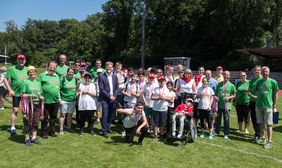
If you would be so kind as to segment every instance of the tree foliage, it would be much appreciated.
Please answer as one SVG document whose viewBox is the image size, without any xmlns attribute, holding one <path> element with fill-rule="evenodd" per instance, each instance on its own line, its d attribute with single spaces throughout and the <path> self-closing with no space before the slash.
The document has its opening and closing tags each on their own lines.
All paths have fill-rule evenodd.
<svg viewBox="0 0 282 168">
<path fill-rule="evenodd" d="M 89 61 L 99 58 L 104 60 L 121 61 L 130 66 L 140 66 L 141 29 L 141 21 L 143 14 L 143 3 L 146 2 L 146 65 L 162 65 L 164 56 L 185 56 L 192 57 L 192 67 L 195 68 L 200 65 L 204 65 L 208 67 L 212 67 L 220 64 L 228 66 L 232 69 L 245 68 L 254 62 L 254 60 L 233 51 L 241 48 L 274 47 L 276 43 L 276 31 L 282 37 L 282 9 L 282 1 L 278 0 L 280 5 L 279 10 L 277 10 L 277 0 L 261 1 L 257 0 L 160 0 L 109 0 L 102 6 L 103 12 L 87 16 L 85 20 L 81 21 L 74 19 L 63 19 L 58 21 L 46 20 L 36 20 L 28 19 L 23 27 L 19 28 L 13 21 L 6 22 L 6 31 L 0 33 L 0 46 L 6 45 L 8 54 L 14 58 L 17 53 L 25 53 L 29 59 L 28 62 L 37 66 L 45 64 L 49 59 L 56 59 L 59 54 L 63 53 L 67 54 L 70 60 L 83 59 Z M 0 47 L 0 52 L 2 52 L 4 47 Z"/>
</svg>

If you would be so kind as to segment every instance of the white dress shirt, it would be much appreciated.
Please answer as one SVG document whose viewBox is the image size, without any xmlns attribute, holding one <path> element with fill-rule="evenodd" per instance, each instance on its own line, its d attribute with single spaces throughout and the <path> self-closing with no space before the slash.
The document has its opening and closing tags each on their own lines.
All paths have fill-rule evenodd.
<svg viewBox="0 0 282 168">
<path fill-rule="evenodd" d="M 113 83 L 112 78 L 113 74 L 112 73 L 110 74 L 106 74 L 108 79 L 110 90 L 110 95 L 113 96 Z"/>
</svg>

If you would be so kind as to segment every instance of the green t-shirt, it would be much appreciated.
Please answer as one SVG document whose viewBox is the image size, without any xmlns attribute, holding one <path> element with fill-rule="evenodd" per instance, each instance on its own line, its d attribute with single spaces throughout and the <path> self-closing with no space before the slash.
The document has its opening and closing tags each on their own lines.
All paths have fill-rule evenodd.
<svg viewBox="0 0 282 168">
<path fill-rule="evenodd" d="M 251 94 L 256 95 L 257 95 L 257 91 L 256 88 L 257 82 L 261 79 L 262 79 L 261 75 L 260 77 L 254 78 L 250 81 L 249 85 L 249 89 L 251 93 Z M 255 102 L 256 100 L 252 98 L 251 97 L 250 101 Z"/>
<path fill-rule="evenodd" d="M 63 77 L 62 79 L 61 90 L 61 98 L 63 101 L 70 102 L 75 102 L 76 100 L 76 91 L 77 79 L 73 77 L 72 79 L 68 79 L 67 77 Z"/>
<path fill-rule="evenodd" d="M 257 89 L 257 94 L 256 107 L 265 108 L 271 108 L 273 107 L 273 103 L 274 93 L 276 93 L 279 89 L 278 85 L 276 81 L 270 78 L 267 80 L 261 79 L 257 82 L 256 91 Z"/>
<path fill-rule="evenodd" d="M 49 104 L 56 103 L 60 101 L 60 90 L 59 90 L 61 83 L 59 76 L 57 74 L 51 75 L 47 74 L 47 72 L 44 72 L 39 75 L 38 80 L 41 84 L 43 92 L 44 99 L 44 103 Z"/>
<path fill-rule="evenodd" d="M 221 82 L 219 83 L 216 89 L 216 95 L 219 99 L 218 105 L 218 109 L 225 109 L 225 105 L 224 100 L 225 97 L 228 97 L 234 94 L 235 92 L 236 94 L 236 89 L 234 85 L 233 83 L 232 85 L 232 83 L 228 81 L 225 85 Z M 229 100 L 227 106 L 228 104 L 228 109 L 231 110 L 231 101 L 233 100 Z"/>
<path fill-rule="evenodd" d="M 65 76 L 66 76 L 68 68 L 70 67 L 66 65 L 63 66 L 59 65 L 58 64 L 55 71 L 57 75 L 61 78 Z"/>
<path fill-rule="evenodd" d="M 23 88 L 22 93 L 29 94 L 33 94 L 37 96 L 34 98 L 33 99 L 34 102 L 39 102 L 40 98 L 40 97 L 42 94 L 42 90 L 40 82 L 36 80 L 30 81 L 32 80 L 28 79 L 24 81 L 23 80 L 22 86 L 23 84 Z"/>
<path fill-rule="evenodd" d="M 99 68 L 94 68 L 96 67 L 92 68 L 89 70 L 89 73 L 91 73 L 94 79 L 95 78 L 97 77 L 97 69 Z M 101 68 L 103 72 L 101 73 L 106 73 L 106 70 L 103 68 Z"/>
<path fill-rule="evenodd" d="M 81 74 L 78 72 L 76 73 L 74 73 L 73 76 L 75 78 L 81 78 Z"/>
<path fill-rule="evenodd" d="M 236 104 L 243 105 L 248 105 L 250 101 L 250 96 L 248 94 L 249 85 L 249 81 L 244 82 L 244 83 L 241 81 L 239 81 L 236 85 L 236 91 L 237 89 L 236 98 Z"/>
<path fill-rule="evenodd" d="M 25 66 L 21 68 L 17 66 L 11 66 L 8 70 L 5 76 L 7 78 L 11 81 L 11 89 L 15 92 L 15 96 L 18 97 L 22 96 L 20 95 L 22 90 L 22 82 L 28 78 L 27 69 Z"/>
</svg>

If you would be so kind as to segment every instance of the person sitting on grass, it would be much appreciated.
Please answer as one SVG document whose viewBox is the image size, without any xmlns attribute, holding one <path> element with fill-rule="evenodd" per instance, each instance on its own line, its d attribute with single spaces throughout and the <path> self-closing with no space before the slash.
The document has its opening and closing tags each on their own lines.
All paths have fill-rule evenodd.
<svg viewBox="0 0 282 168">
<path fill-rule="evenodd" d="M 36 79 L 37 75 L 37 71 L 36 70 L 33 66 L 29 66 L 28 69 L 28 73 L 29 77 L 28 79 L 23 81 L 22 86 L 22 103 L 23 119 L 24 129 L 23 127 L 23 132 L 25 136 L 25 143 L 28 147 L 32 145 L 32 143 L 37 144 L 41 143 L 38 141 L 37 137 L 36 139 L 39 120 L 39 118 L 43 119 L 44 118 L 43 109 L 43 103 L 44 98 L 41 96 L 42 92 L 41 84 Z M 30 133 L 31 135 L 31 140 L 30 137 Z"/>
<path fill-rule="evenodd" d="M 147 124 L 148 124 L 147 121 L 144 111 L 144 105 L 141 103 L 139 102 L 135 104 L 134 108 L 126 109 L 117 109 L 117 112 L 120 113 L 128 115 L 124 118 L 124 120 L 123 121 L 126 134 L 126 142 L 131 143 L 133 143 L 134 136 L 137 134 L 138 136 L 139 134 L 138 145 L 143 145 L 143 140 L 146 134 L 148 129 Z"/>
<path fill-rule="evenodd" d="M 183 133 L 184 125 L 184 121 L 187 113 L 188 114 L 193 115 L 193 103 L 194 103 L 192 99 L 190 98 L 189 98 L 175 108 L 174 113 L 172 116 L 172 136 L 175 137 L 176 137 L 176 118 L 179 118 L 180 123 L 179 124 L 179 129 L 177 137 L 179 140 L 182 137 Z"/>
</svg>

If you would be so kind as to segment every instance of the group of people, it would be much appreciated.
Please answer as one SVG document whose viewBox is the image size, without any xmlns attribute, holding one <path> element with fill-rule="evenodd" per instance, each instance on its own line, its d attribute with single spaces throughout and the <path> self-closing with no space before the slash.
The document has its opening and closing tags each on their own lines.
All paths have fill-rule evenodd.
<svg viewBox="0 0 282 168">
<path fill-rule="evenodd" d="M 166 65 L 164 70 L 151 67 L 146 69 L 142 68 L 138 70 L 123 68 L 122 62 L 113 63 L 109 61 L 105 63 L 105 70 L 102 66 L 102 60 L 96 59 L 95 66 L 85 67 L 84 61 L 77 61 L 71 66 L 67 66 L 67 56 L 62 53 L 59 57 L 58 62 L 50 61 L 45 72 L 38 74 L 36 68 L 32 66 L 25 67 L 26 55 L 18 54 L 16 65 L 10 67 L 3 78 L 3 82 L 12 100 L 13 109 L 11 116 L 11 126 L 8 130 L 12 136 L 16 134 L 16 119 L 21 101 L 22 106 L 25 140 L 25 144 L 29 146 L 40 143 L 37 137 L 38 124 L 41 119 L 41 137 L 46 140 L 50 136 L 57 136 L 56 129 L 57 116 L 60 111 L 59 124 L 59 134 L 64 134 L 64 130 L 73 132 L 72 119 L 73 113 L 76 113 L 76 123 L 79 129 L 79 136 L 83 136 L 85 129 L 85 122 L 88 121 L 88 130 L 91 135 L 96 135 L 93 128 L 95 122 L 101 122 L 102 129 L 100 134 L 107 138 L 112 131 L 111 124 L 113 119 L 119 119 L 123 121 L 123 129 L 126 142 L 132 143 L 135 135 L 139 135 L 138 142 L 141 146 L 145 136 L 150 133 L 153 139 L 162 139 L 169 133 L 175 138 L 179 139 L 183 136 L 184 120 L 187 116 L 192 117 L 196 125 L 200 119 L 200 138 L 206 138 L 205 130 L 208 129 L 208 137 L 211 141 L 215 137 L 220 135 L 222 115 L 224 119 L 224 138 L 229 139 L 230 115 L 232 104 L 236 107 L 239 131 L 247 134 L 251 119 L 255 133 L 254 138 L 257 143 L 264 145 L 264 148 L 272 148 L 272 116 L 278 100 L 278 83 L 273 79 L 269 78 L 270 71 L 268 67 L 254 66 L 253 71 L 255 76 L 251 81 L 247 80 L 247 73 L 242 71 L 240 75 L 240 80 L 235 85 L 230 82 L 230 71 L 224 71 L 220 65 L 216 69 L 216 74 L 213 79 L 211 70 L 206 70 L 201 66 L 198 70 L 198 74 L 193 74 L 191 69 L 183 69 L 182 65 L 177 65 L 176 69 L 170 65 Z M 178 119 L 180 123 L 178 130 L 176 124 Z"/>
</svg>

